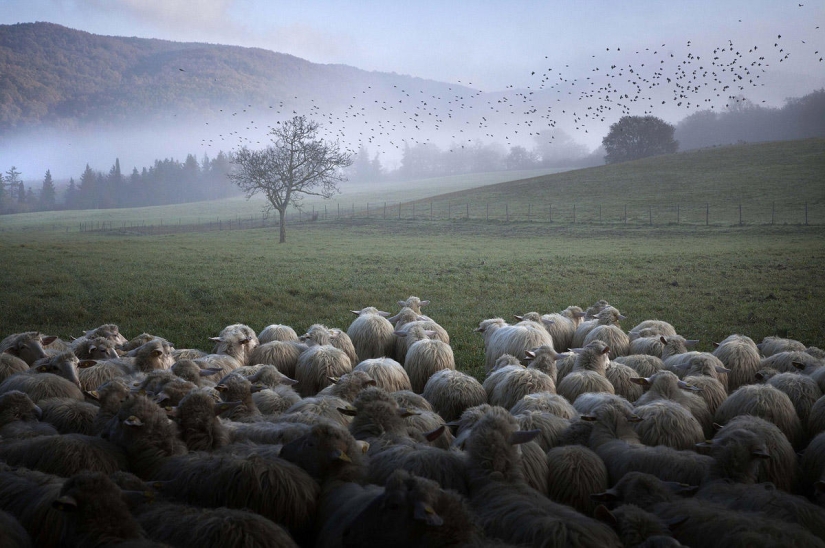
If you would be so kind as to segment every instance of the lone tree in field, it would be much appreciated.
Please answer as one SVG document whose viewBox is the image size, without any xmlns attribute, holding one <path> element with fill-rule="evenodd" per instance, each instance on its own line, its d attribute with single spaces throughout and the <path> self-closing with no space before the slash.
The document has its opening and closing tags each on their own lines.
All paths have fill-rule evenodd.
<svg viewBox="0 0 825 548">
<path fill-rule="evenodd" d="M 264 211 L 277 210 L 279 214 L 280 235 L 279 243 L 286 242 L 286 210 L 291 205 L 300 208 L 303 196 L 310 195 L 329 198 L 338 191 L 336 183 L 346 180 L 342 169 L 352 164 L 351 154 L 340 151 L 338 142 L 327 142 L 317 137 L 318 124 L 299 115 L 278 125 L 270 131 L 274 145 L 261 150 L 250 150 L 245 147 L 232 155 L 232 163 L 237 167 L 227 176 L 245 192 L 248 198 L 260 192 L 266 197 L 269 203 Z"/>
<path fill-rule="evenodd" d="M 675 153 L 678 148 L 678 143 L 674 138 L 675 127 L 654 116 L 624 116 L 617 122 L 611 125 L 608 135 L 601 141 L 606 153 L 605 160 L 607 164 L 628 161 L 662 154 Z"/>
</svg>

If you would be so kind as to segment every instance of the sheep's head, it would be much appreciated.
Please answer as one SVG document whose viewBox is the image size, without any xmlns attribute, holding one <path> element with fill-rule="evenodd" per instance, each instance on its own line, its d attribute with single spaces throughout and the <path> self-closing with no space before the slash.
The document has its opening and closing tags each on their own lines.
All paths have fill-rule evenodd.
<svg viewBox="0 0 825 548">
<path fill-rule="evenodd" d="M 0 427 L 16 421 L 38 421 L 42 416 L 42 411 L 30 398 L 27 394 L 16 390 L 13 390 L 0 395 Z"/>
</svg>

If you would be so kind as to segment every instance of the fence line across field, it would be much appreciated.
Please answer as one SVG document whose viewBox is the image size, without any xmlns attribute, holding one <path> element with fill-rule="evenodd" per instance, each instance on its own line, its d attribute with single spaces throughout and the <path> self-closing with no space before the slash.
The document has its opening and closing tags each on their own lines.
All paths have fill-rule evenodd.
<svg viewBox="0 0 825 548">
<path fill-rule="evenodd" d="M 466 220 L 490 222 L 533 222 L 560 225 L 568 224 L 624 226 L 667 226 L 672 225 L 697 226 L 825 225 L 825 202 L 769 203 L 695 203 L 666 205 L 658 204 L 585 204 L 558 202 L 515 204 L 507 202 L 455 202 L 443 201 L 349 203 L 337 202 L 307 207 L 302 210 L 290 210 L 287 214 L 287 224 L 354 220 L 413 221 L 455 221 Z M 0 217 L 0 230 L 45 230 L 75 232 L 104 231 L 108 232 L 165 233 L 235 230 L 278 226 L 278 213 L 239 216 L 232 218 L 197 218 L 84 221 L 17 228 L 9 227 L 3 228 Z M 109 210 L 112 215 L 117 215 L 117 210 Z"/>
</svg>

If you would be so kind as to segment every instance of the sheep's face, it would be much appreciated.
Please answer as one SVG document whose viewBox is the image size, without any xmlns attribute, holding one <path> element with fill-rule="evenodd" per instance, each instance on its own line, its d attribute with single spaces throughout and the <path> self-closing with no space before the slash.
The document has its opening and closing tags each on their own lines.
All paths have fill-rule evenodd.
<svg viewBox="0 0 825 548">
<path fill-rule="evenodd" d="M 30 398 L 26 393 L 16 391 L 10 391 L 0 396 L 0 427 L 15 421 L 37 421 L 42 415 L 42 411 Z"/>
<path fill-rule="evenodd" d="M 342 428 L 329 425 L 316 425 L 310 432 L 284 445 L 280 454 L 281 458 L 294 463 L 301 467 L 316 479 L 322 480 L 339 469 L 352 463 L 356 456 L 355 441 L 349 433 Z"/>
<path fill-rule="evenodd" d="M 47 356 L 43 347 L 54 341 L 57 337 L 44 337 L 38 333 L 26 333 L 19 337 L 16 343 L 5 351 L 17 357 L 18 357 L 31 366 L 31 365 Z"/>
</svg>

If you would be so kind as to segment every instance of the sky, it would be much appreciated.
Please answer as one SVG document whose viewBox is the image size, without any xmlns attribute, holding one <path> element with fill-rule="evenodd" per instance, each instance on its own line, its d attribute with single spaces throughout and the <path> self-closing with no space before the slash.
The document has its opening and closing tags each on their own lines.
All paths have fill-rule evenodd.
<svg viewBox="0 0 825 548">
<path fill-rule="evenodd" d="M 634 74 L 656 84 L 656 78 L 674 77 L 666 93 L 680 93 L 678 72 L 687 70 L 680 81 L 690 89 L 691 71 L 727 70 L 726 76 L 758 73 L 759 81 L 741 90 L 755 104 L 779 107 L 787 97 L 799 97 L 825 85 L 825 0 L 543 0 L 463 0 L 372 1 L 254 0 L 0 0 L 0 24 L 46 21 L 97 34 L 127 36 L 257 47 L 298 56 L 311 62 L 348 65 L 370 71 L 391 72 L 466 86 L 483 92 L 502 93 L 508 90 L 546 90 L 563 75 L 565 87 L 553 91 L 588 101 L 585 91 Z M 674 124 L 698 108 L 725 108 L 728 96 L 738 92 L 735 87 L 720 94 L 687 93 L 694 102 L 664 93 L 649 101 L 629 114 L 654 114 Z M 611 118 L 585 135 L 582 130 L 574 137 L 591 149 L 597 148 Z M 575 126 L 586 106 L 581 110 L 560 126 L 569 132 L 582 129 Z M 594 109 L 605 96 L 590 95 Z"/>
</svg>

